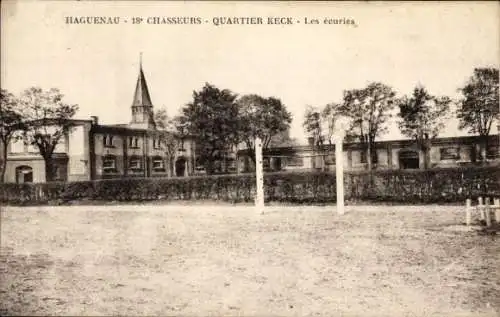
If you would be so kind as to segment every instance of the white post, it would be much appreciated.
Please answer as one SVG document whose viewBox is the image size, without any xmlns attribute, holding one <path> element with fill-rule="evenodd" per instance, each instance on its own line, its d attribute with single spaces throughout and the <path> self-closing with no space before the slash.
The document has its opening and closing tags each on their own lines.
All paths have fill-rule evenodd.
<svg viewBox="0 0 500 317">
<path fill-rule="evenodd" d="M 480 216 L 480 218 L 483 222 L 485 219 L 485 214 L 484 210 L 483 197 L 478 197 L 478 202 L 477 211 L 478 209 Z"/>
<path fill-rule="evenodd" d="M 485 208 L 484 206 L 486 225 L 487 227 L 491 227 L 492 223 L 491 222 L 490 203 L 490 199 L 491 198 L 487 197 L 485 199 Z"/>
<path fill-rule="evenodd" d="M 495 215 L 495 219 L 498 224 L 500 224 L 500 199 L 496 198 L 494 200 L 494 207 Z"/>
<path fill-rule="evenodd" d="M 472 209 L 471 204 L 471 199 L 466 199 L 466 225 L 469 226 L 471 225 L 471 213 Z"/>
<path fill-rule="evenodd" d="M 336 191 L 337 209 L 337 213 L 342 216 L 345 212 L 344 205 L 344 193 L 343 160 L 343 145 L 344 131 L 338 130 L 335 139 L 335 154 L 336 176 Z"/>
<path fill-rule="evenodd" d="M 255 208 L 262 213 L 264 209 L 264 190 L 263 167 L 262 143 L 262 140 L 258 137 L 256 137 L 255 141 L 256 175 L 256 187 Z"/>
</svg>

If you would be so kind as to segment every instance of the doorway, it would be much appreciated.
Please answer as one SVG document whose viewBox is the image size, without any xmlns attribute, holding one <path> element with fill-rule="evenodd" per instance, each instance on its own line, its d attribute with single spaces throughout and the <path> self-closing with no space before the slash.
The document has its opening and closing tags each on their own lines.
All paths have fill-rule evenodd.
<svg viewBox="0 0 500 317">
<path fill-rule="evenodd" d="M 399 165 L 401 169 L 419 169 L 419 156 L 418 152 L 410 150 L 404 150 L 399 152 Z"/>
<path fill-rule="evenodd" d="M 281 157 L 274 157 L 273 160 L 274 158 L 272 169 L 275 171 L 280 171 L 282 166 Z"/>
<path fill-rule="evenodd" d="M 22 165 L 24 166 L 18 166 L 16 169 L 16 183 L 32 183 L 33 181 L 33 171 L 31 167 L 30 166 L 26 166 Z"/>
<path fill-rule="evenodd" d="M 186 159 L 184 157 L 180 157 L 182 158 L 177 159 L 175 165 L 175 172 L 176 176 L 185 176 L 186 163 Z"/>
</svg>

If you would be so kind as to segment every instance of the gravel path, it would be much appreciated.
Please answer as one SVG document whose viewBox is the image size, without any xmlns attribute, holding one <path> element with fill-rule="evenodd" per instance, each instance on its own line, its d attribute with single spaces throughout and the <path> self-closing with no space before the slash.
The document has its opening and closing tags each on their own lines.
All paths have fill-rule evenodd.
<svg viewBox="0 0 500 317">
<path fill-rule="evenodd" d="M 348 206 L 346 215 L 336 216 L 334 207 L 269 207 L 264 215 L 257 214 L 251 206 L 169 205 L 94 206 L 5 208 L 1 211 L 0 293 L 0 315 L 110 315 L 271 316 L 321 316 L 499 316 L 500 310 L 500 242 L 495 236 L 480 236 L 457 225 L 464 221 L 463 208 L 450 206 Z"/>
</svg>

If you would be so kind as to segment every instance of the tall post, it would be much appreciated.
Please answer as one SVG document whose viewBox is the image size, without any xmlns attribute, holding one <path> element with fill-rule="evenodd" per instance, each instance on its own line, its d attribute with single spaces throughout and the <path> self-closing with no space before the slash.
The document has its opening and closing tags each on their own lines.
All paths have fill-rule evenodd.
<svg viewBox="0 0 500 317">
<path fill-rule="evenodd" d="M 496 198 L 494 200 L 495 221 L 496 219 L 497 224 L 500 224 L 500 199 Z"/>
<path fill-rule="evenodd" d="M 472 208 L 471 199 L 466 199 L 466 225 L 469 226 L 471 225 L 471 216 Z"/>
<path fill-rule="evenodd" d="M 485 199 L 485 204 L 484 208 L 485 214 L 486 225 L 487 227 L 491 227 L 492 224 L 491 219 L 490 203 L 490 199 L 491 198 L 487 197 Z"/>
<path fill-rule="evenodd" d="M 484 210 L 483 197 L 478 197 L 478 204 L 477 208 L 480 214 L 480 218 L 483 222 L 485 219 L 485 214 Z"/>
<path fill-rule="evenodd" d="M 345 211 L 344 206 L 344 182 L 343 171 L 344 173 L 343 164 L 343 147 L 344 131 L 338 130 L 335 139 L 335 155 L 336 177 L 336 192 L 337 208 L 337 212 L 339 215 L 343 215 Z"/>
<path fill-rule="evenodd" d="M 263 212 L 264 208 L 264 190 L 263 167 L 262 143 L 262 140 L 258 137 L 256 137 L 255 142 L 256 173 L 256 190 L 255 205 L 258 211 Z"/>
</svg>

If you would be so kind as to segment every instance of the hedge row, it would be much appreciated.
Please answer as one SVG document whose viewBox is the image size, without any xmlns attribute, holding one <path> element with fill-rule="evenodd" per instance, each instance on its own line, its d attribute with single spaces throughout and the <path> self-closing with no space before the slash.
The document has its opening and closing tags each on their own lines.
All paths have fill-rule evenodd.
<svg viewBox="0 0 500 317">
<path fill-rule="evenodd" d="M 167 200 L 215 200 L 237 202 L 252 201 L 255 194 L 255 174 L 242 174 L 240 175 L 225 175 L 182 178 L 138 178 L 75 182 L 58 182 L 38 184 L 0 184 L 0 202 L 11 204 L 44 204 L 56 201 L 61 202 L 84 200 L 119 201 Z M 463 201 L 467 198 L 474 198 L 485 195 L 500 197 L 500 169 L 496 167 L 457 168 L 439 169 L 423 171 L 394 170 L 367 172 L 349 172 L 344 174 L 345 192 L 346 199 L 361 200 L 414 203 L 453 202 Z M 336 177 L 334 173 L 326 172 L 288 172 L 265 174 L 265 201 L 274 201 L 300 203 L 308 202 L 313 203 L 334 202 L 336 198 Z"/>
</svg>

